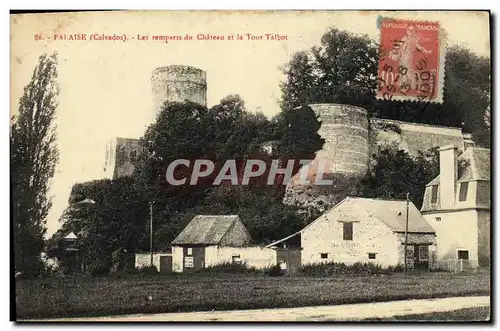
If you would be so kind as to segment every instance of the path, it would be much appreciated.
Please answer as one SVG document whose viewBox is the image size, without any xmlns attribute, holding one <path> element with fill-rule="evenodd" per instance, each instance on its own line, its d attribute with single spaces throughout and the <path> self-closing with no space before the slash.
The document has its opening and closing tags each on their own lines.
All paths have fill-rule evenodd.
<svg viewBox="0 0 500 331">
<path fill-rule="evenodd" d="M 381 318 L 399 315 L 420 314 L 432 312 L 447 311 L 465 308 L 490 306 L 490 296 L 473 296 L 471 297 L 458 297 L 434 299 L 412 300 L 342 305 L 307 307 L 225 311 L 215 311 L 134 315 L 116 316 L 93 318 L 77 318 L 50 320 L 63 322 L 80 321 L 118 322 L 125 321 L 152 321 L 156 322 L 169 321 L 182 321 L 186 322 L 207 321 L 312 321 L 339 320 L 361 320 L 369 318 Z"/>
</svg>

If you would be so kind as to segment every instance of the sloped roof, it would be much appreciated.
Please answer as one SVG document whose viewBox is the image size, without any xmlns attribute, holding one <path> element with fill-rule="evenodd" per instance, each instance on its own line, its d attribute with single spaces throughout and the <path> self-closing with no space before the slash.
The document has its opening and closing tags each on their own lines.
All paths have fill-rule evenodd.
<svg viewBox="0 0 500 331">
<path fill-rule="evenodd" d="M 458 157 L 458 182 L 479 181 L 490 181 L 490 151 L 489 149 L 474 147 L 470 147 Z M 439 175 L 425 186 L 439 185 Z"/>
<path fill-rule="evenodd" d="M 406 208 L 407 204 L 406 200 L 391 200 L 373 199 L 352 197 L 348 197 L 346 202 L 342 204 L 339 208 L 343 210 L 363 210 L 367 212 L 372 216 L 383 222 L 396 232 L 405 232 L 406 224 Z M 409 211 L 408 224 L 408 232 L 435 233 L 435 231 L 423 217 L 413 203 L 410 200 L 408 211 Z"/>
<path fill-rule="evenodd" d="M 490 181 L 490 150 L 482 148 L 470 148 L 472 155 L 472 180 L 481 180 Z"/>
<path fill-rule="evenodd" d="M 433 180 L 429 182 L 426 186 L 430 186 L 439 185 L 440 181 L 440 177 L 438 174 Z"/>
<path fill-rule="evenodd" d="M 318 221 L 325 215 L 335 211 L 340 211 L 342 212 L 336 221 L 342 221 L 343 218 L 346 221 L 357 221 L 362 222 L 367 212 L 371 217 L 375 217 L 396 232 L 405 232 L 406 228 L 406 200 L 388 200 L 352 197 L 347 197 L 320 216 L 314 221 L 298 232 L 270 244 L 265 247 L 270 247 L 287 240 L 301 233 Z M 435 231 L 423 217 L 414 204 L 410 201 L 409 205 L 408 230 L 409 233 L 435 233 Z"/>
<path fill-rule="evenodd" d="M 238 215 L 196 215 L 193 219 L 172 242 L 172 245 L 189 244 L 196 244 L 215 245 L 219 243 L 228 230 L 232 227 L 235 222 L 240 222 Z"/>
</svg>

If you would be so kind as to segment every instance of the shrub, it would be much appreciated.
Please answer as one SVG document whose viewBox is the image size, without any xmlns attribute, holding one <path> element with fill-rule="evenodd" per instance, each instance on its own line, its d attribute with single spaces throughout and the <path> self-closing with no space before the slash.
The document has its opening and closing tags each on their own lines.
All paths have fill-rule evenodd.
<svg viewBox="0 0 500 331">
<path fill-rule="evenodd" d="M 254 267 L 248 267 L 246 262 L 224 262 L 222 263 L 204 268 L 199 269 L 195 272 L 202 273 L 233 273 L 240 274 L 258 272 Z"/>
<path fill-rule="evenodd" d="M 145 266 L 138 268 L 138 270 L 139 274 L 146 275 L 157 275 L 159 272 L 156 266 Z"/>
<path fill-rule="evenodd" d="M 371 263 L 362 263 L 358 262 L 351 265 L 347 265 L 344 263 L 338 263 L 330 262 L 328 263 L 320 263 L 305 265 L 300 268 L 299 272 L 304 275 L 311 276 L 329 276 L 342 275 L 365 276 L 381 274 L 385 275 L 403 271 L 401 266 L 394 266 L 383 268 L 379 265 Z"/>
<path fill-rule="evenodd" d="M 109 267 L 104 265 L 97 265 L 91 269 L 90 274 L 94 277 L 98 277 L 107 276 L 109 273 Z"/>
<path fill-rule="evenodd" d="M 264 270 L 265 274 L 269 276 L 276 277 L 284 275 L 284 272 L 279 265 L 275 265 L 271 267 Z"/>
</svg>

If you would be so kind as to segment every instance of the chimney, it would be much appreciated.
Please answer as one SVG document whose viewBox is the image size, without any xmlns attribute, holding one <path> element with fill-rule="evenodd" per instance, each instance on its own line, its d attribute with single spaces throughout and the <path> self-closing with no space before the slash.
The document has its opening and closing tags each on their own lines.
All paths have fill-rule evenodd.
<svg viewBox="0 0 500 331">
<path fill-rule="evenodd" d="M 464 144 L 463 151 L 465 151 L 470 147 L 475 147 L 475 143 L 472 138 L 472 134 L 468 133 L 464 133 L 463 136 L 463 142 Z"/>
<path fill-rule="evenodd" d="M 455 195 L 456 185 L 458 174 L 458 148 L 452 145 L 447 145 L 439 149 L 440 154 L 439 158 L 440 176 L 440 207 L 443 209 L 451 209 L 454 207 L 455 199 Z"/>
</svg>

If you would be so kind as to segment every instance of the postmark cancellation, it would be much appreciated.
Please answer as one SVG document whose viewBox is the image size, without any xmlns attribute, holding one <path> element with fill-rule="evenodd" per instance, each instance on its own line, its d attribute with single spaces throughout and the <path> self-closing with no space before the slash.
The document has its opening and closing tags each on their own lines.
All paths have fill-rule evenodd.
<svg viewBox="0 0 500 331">
<path fill-rule="evenodd" d="M 387 18 L 381 18 L 380 23 L 380 49 L 378 67 L 377 99 L 399 101 L 414 101 L 443 103 L 444 70 L 446 45 L 446 37 L 438 22 L 418 21 Z"/>
</svg>

